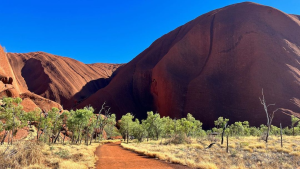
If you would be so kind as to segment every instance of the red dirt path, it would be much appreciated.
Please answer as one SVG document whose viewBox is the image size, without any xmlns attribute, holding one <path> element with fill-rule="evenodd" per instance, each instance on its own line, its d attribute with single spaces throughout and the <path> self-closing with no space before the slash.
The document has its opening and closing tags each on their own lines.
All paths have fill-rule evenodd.
<svg viewBox="0 0 300 169">
<path fill-rule="evenodd" d="M 130 151 L 124 149 L 120 146 L 120 142 L 116 142 L 118 143 L 111 143 L 100 146 L 97 148 L 95 153 L 98 157 L 99 159 L 96 164 L 96 169 L 121 169 L 119 168 L 126 169 L 187 169 L 188 167 L 180 165 L 175 164 L 171 164 L 144 156 L 139 155 Z"/>
</svg>

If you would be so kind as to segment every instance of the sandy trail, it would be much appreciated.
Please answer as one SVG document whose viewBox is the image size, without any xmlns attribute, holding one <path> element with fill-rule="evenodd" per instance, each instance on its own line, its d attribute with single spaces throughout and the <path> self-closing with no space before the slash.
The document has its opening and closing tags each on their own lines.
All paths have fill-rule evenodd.
<svg viewBox="0 0 300 169">
<path fill-rule="evenodd" d="M 99 159 L 96 163 L 96 168 L 99 169 L 153 169 L 187 169 L 188 167 L 180 165 L 175 164 L 171 164 L 151 158 L 144 156 L 139 155 L 130 151 L 123 149 L 120 145 L 121 141 L 116 143 L 110 143 L 100 146 L 97 148 L 95 153 L 98 157 Z"/>
</svg>

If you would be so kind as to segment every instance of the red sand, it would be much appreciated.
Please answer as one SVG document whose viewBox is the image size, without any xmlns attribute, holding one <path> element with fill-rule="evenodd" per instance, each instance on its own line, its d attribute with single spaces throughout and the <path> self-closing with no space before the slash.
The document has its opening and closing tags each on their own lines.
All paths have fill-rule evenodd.
<svg viewBox="0 0 300 169">
<path fill-rule="evenodd" d="M 99 169 L 121 169 L 119 168 L 126 169 L 188 169 L 188 167 L 180 165 L 168 163 L 144 156 L 139 155 L 130 151 L 123 149 L 119 144 L 122 142 L 119 142 L 115 143 L 110 143 L 99 146 L 96 150 L 95 155 L 97 155 L 99 159 L 98 160 L 96 164 L 96 168 Z"/>
</svg>

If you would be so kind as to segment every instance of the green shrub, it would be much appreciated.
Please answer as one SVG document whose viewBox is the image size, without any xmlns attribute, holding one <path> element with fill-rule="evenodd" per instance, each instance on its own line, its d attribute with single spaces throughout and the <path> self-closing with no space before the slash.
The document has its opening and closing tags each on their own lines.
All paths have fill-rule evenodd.
<svg viewBox="0 0 300 169">
<path fill-rule="evenodd" d="M 241 142 L 240 145 L 242 147 L 244 147 L 249 146 L 249 142 Z"/>
<path fill-rule="evenodd" d="M 60 157 L 60 158 L 64 158 L 65 159 L 69 158 L 70 154 L 68 150 L 60 149 L 62 150 L 60 150 L 57 152 L 54 153 Z"/>
<path fill-rule="evenodd" d="M 189 144 L 193 141 L 188 137 L 187 137 L 185 133 L 182 133 L 178 134 L 172 137 L 169 141 L 169 143 L 176 144 L 182 144 L 187 143 L 185 144 Z"/>
</svg>

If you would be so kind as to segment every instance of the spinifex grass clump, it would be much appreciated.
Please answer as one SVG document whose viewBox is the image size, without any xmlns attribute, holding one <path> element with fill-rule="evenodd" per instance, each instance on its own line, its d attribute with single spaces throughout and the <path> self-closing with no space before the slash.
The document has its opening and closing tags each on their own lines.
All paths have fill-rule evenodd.
<svg viewBox="0 0 300 169">
<path fill-rule="evenodd" d="M 12 146 L 8 147 L 4 149 L 0 152 L 0 168 L 22 168 L 26 166 L 43 163 L 42 162 L 44 161 L 45 157 L 41 150 L 43 146 L 44 145 L 38 144 L 36 142 L 26 141 L 21 141 L 17 142 Z"/>
<path fill-rule="evenodd" d="M 186 144 L 184 143 L 189 144 L 192 142 L 191 138 L 187 137 L 185 133 L 180 133 L 173 136 L 173 137 L 169 139 L 170 140 L 164 143 L 169 144 Z"/>
</svg>

